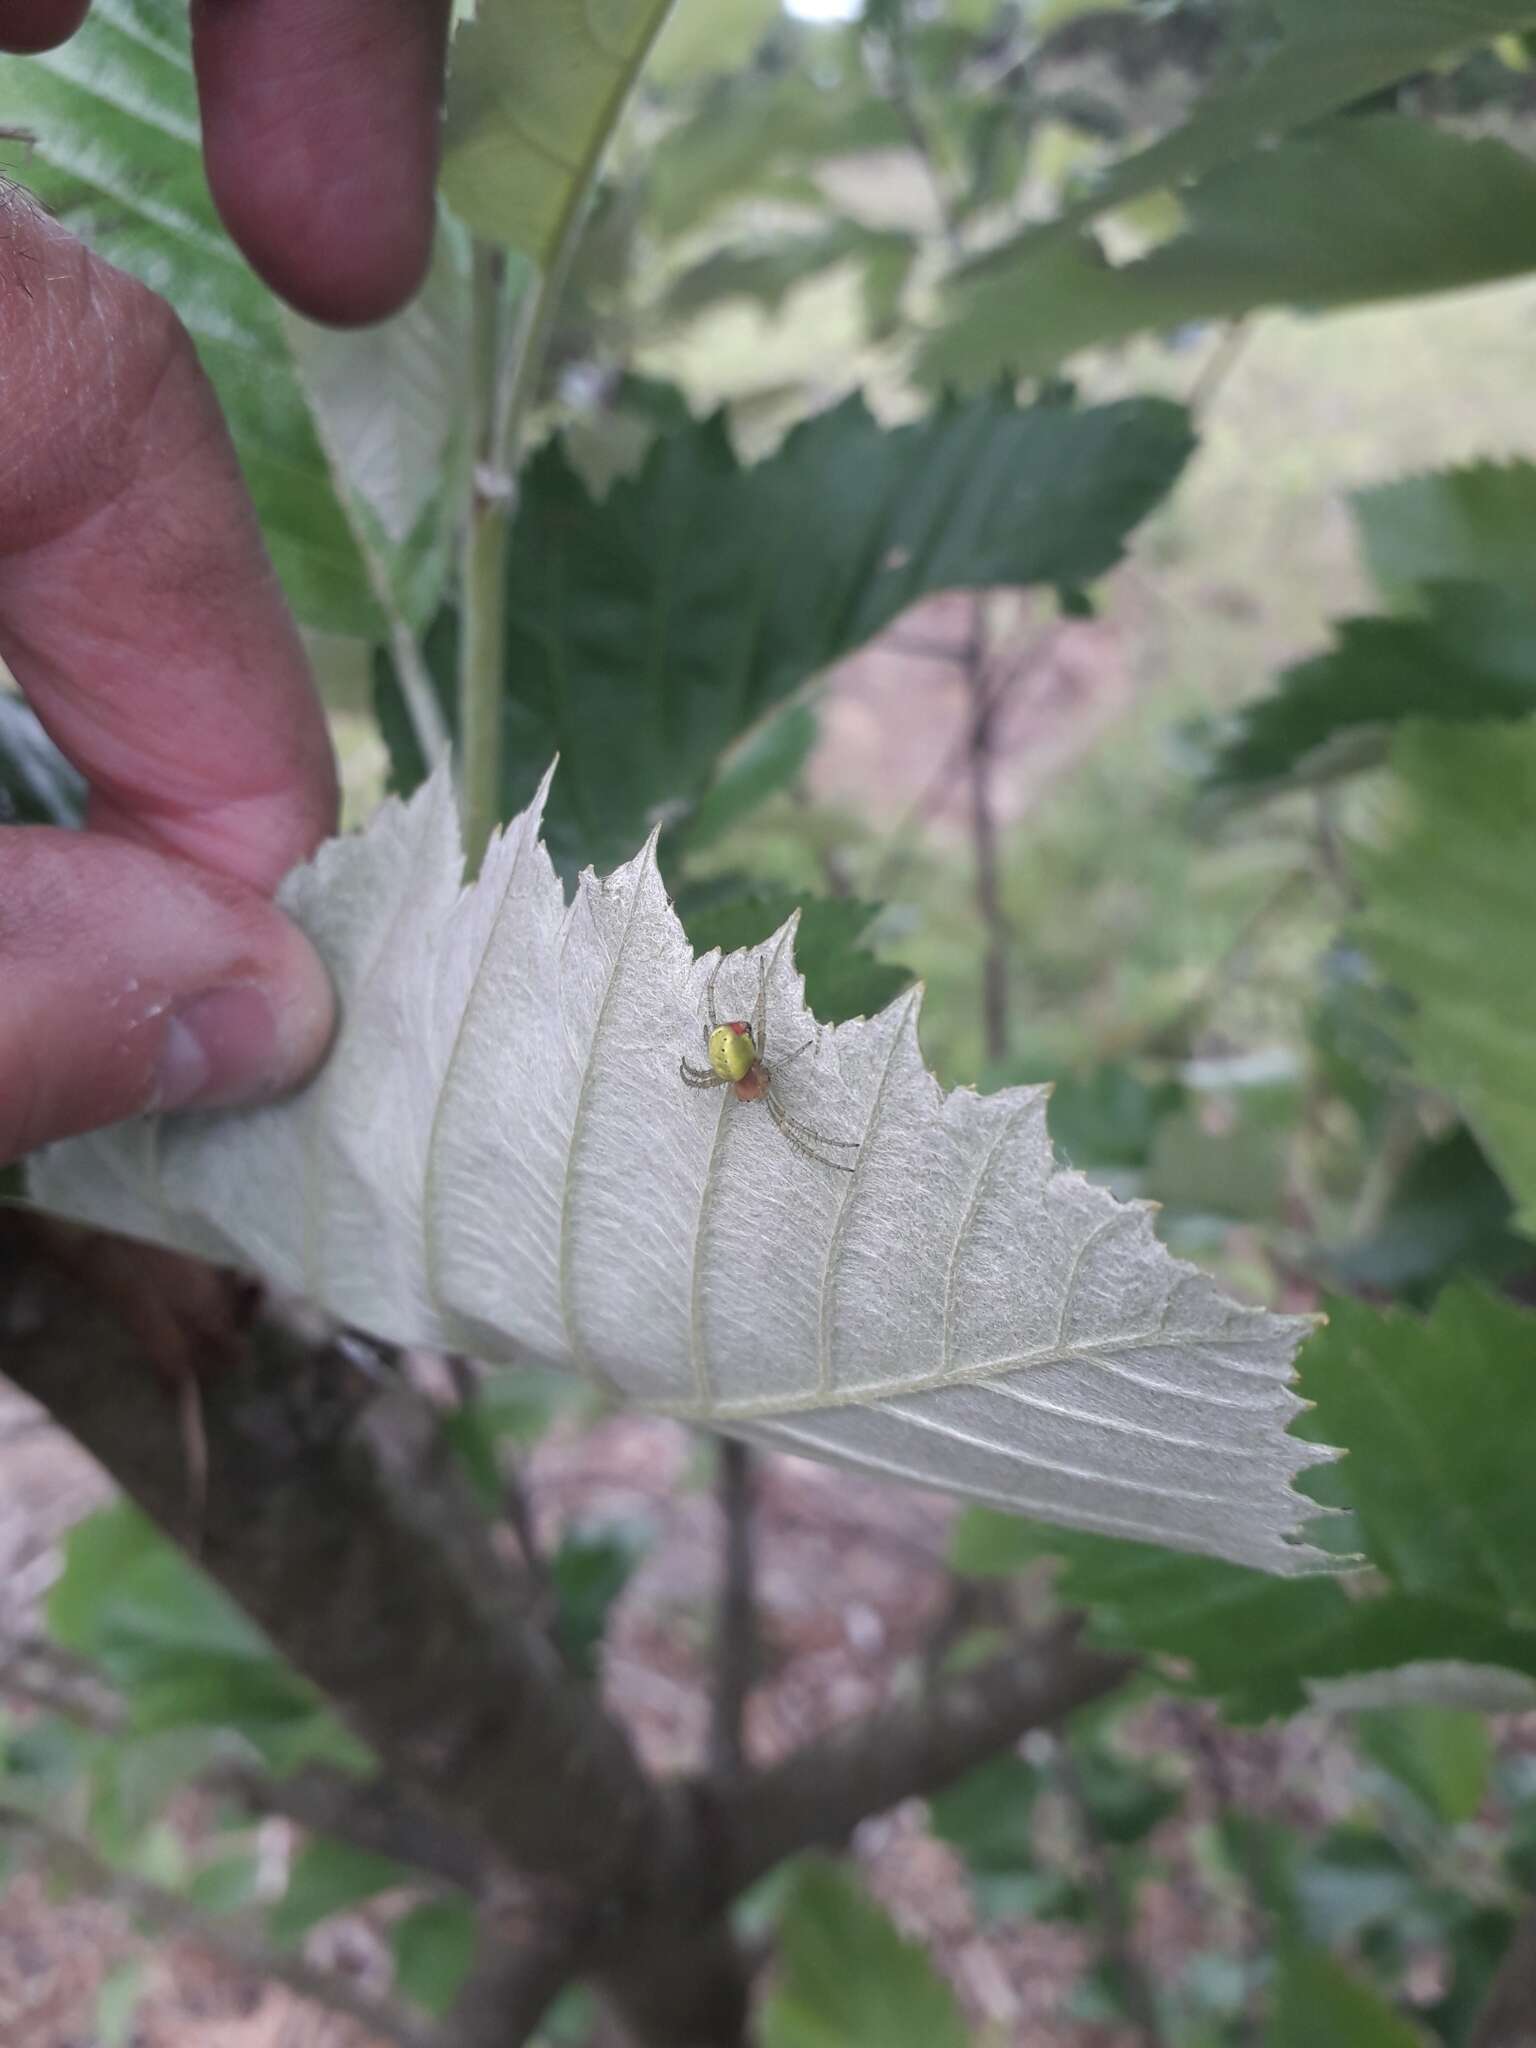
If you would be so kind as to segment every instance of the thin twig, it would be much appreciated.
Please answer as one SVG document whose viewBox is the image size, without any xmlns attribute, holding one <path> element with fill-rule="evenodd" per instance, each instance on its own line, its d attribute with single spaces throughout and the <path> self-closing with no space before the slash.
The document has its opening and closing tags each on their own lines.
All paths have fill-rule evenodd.
<svg viewBox="0 0 1536 2048">
<path fill-rule="evenodd" d="M 977 594 L 972 599 L 970 634 L 966 645 L 964 674 L 971 706 L 967 748 L 976 902 L 986 937 L 982 976 L 982 1002 L 984 1046 L 988 1061 L 996 1063 L 1006 1058 L 1009 1037 L 1008 980 L 1009 927 L 1001 905 L 998 869 L 998 839 L 992 781 L 997 692 L 989 683 L 987 660 L 987 622 L 984 596 Z"/>
<path fill-rule="evenodd" d="M 1137 1953 L 1124 1891 L 1111 1851 L 1098 1830 L 1069 1744 L 1062 1740 L 1055 1745 L 1054 1775 L 1073 1817 L 1091 1889 L 1094 1894 L 1103 1961 L 1144 2048 L 1167 2048 L 1154 1991 Z"/>
<path fill-rule="evenodd" d="M 1240 1928 L 1235 1946 L 1237 1959 L 1247 1968 L 1249 1993 L 1266 1950 L 1267 1913 L 1264 1903 L 1263 1875 L 1245 1832 L 1239 1827 L 1243 1817 L 1213 1712 L 1206 1702 L 1190 1701 L 1181 1713 L 1190 1755 L 1206 1786 L 1214 1816 L 1229 1847 L 1229 1858 L 1240 1892 L 1239 1914 Z M 1245 1995 L 1244 2007 L 1236 2022 L 1240 2048 L 1259 2048 L 1263 2027 L 1262 2018 L 1251 1995 Z"/>
<path fill-rule="evenodd" d="M 717 1496 L 722 1520 L 721 1579 L 717 1611 L 713 1711 L 710 1751 L 712 1772 L 721 1779 L 737 1778 L 746 1770 L 745 1707 L 756 1673 L 759 1648 L 754 1578 L 754 1474 L 752 1453 L 746 1445 L 727 1437 L 719 1442 Z"/>
<path fill-rule="evenodd" d="M 1052 1726 L 1077 1708 L 1118 1688 L 1136 1667 L 1134 1658 L 1107 1655 L 1080 1645 L 1075 1617 L 980 1667 L 947 1676 L 924 1693 L 860 1717 L 715 1794 L 716 1836 L 724 1846 L 711 1873 L 723 1896 L 730 1897 L 788 1857 L 816 1847 L 840 1848 L 860 1822 L 903 1801 L 942 1789 L 1034 1728 Z"/>
<path fill-rule="evenodd" d="M 1203 420 L 1208 414 L 1253 337 L 1254 330 L 1250 322 L 1238 320 L 1228 327 L 1201 368 L 1191 388 L 1187 403 L 1190 412 L 1196 420 Z"/>
<path fill-rule="evenodd" d="M 188 1942 L 241 1975 L 283 1983 L 299 1995 L 359 2021 L 377 2035 L 408 2048 L 431 2048 L 434 2034 L 393 2003 L 368 1994 L 342 1976 L 307 1962 L 302 1955 L 272 1949 L 258 1925 L 237 1916 L 215 1919 L 177 1895 L 108 1865 L 86 1844 L 35 1815 L 7 1801 L 0 1801 L 0 1829 L 32 1838 L 47 1866 L 67 1881 L 111 1903 L 161 1936 Z"/>
<path fill-rule="evenodd" d="M 940 806 L 951 787 L 968 765 L 971 741 L 970 721 L 966 722 L 915 800 L 888 835 L 888 850 L 869 887 L 873 900 L 885 901 L 916 856 L 915 838 L 919 829 Z M 1016 687 L 1034 674 L 1039 663 L 1054 644 L 1056 629 L 1053 625 L 1022 646 L 1014 657 L 1006 650 L 994 651 L 988 701 L 989 715 L 995 720 Z M 964 660 L 964 646 L 949 651 L 956 666 Z"/>
</svg>

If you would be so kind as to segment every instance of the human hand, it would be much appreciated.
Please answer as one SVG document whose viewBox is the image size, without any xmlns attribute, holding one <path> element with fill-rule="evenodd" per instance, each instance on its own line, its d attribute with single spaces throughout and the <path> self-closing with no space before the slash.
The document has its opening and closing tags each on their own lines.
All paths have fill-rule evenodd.
<svg viewBox="0 0 1536 2048">
<path fill-rule="evenodd" d="M 451 0 L 191 0 L 192 45 L 202 113 L 207 174 L 221 217 L 257 272 L 298 309 L 320 319 L 346 324 L 381 319 L 413 295 L 429 260 L 443 75 Z M 88 13 L 89 0 L 0 0 L 0 49 L 37 52 L 67 40 Z"/>
<path fill-rule="evenodd" d="M 282 875 L 334 827 L 336 793 L 329 739 L 299 639 L 267 560 L 217 404 L 180 325 L 153 294 L 90 255 L 22 198 L 0 194 L 0 651 L 53 737 L 91 784 L 86 833 L 0 829 L 0 1164 L 59 1137 L 148 1110 L 247 1102 L 296 1084 L 322 1055 L 334 1020 L 329 982 L 311 947 L 266 899 Z M 429 256 L 438 108 L 449 0 L 192 0 L 193 27 L 210 181 L 230 229 L 265 278 L 308 313 L 342 322 L 379 318 L 411 295 Z M 86 0 L 0 0 L 0 47 L 35 51 L 68 37 L 86 14 Z"/>
</svg>

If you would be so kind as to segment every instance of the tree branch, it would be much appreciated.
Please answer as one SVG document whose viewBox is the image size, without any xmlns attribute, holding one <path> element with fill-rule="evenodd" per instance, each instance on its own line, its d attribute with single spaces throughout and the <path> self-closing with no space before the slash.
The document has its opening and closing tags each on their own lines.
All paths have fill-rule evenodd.
<svg viewBox="0 0 1536 2048">
<path fill-rule="evenodd" d="M 662 1810 L 622 1731 L 566 1672 L 545 1635 L 530 1623 L 531 1588 L 496 1552 L 458 1470 L 443 1453 L 432 1412 L 403 1386 L 380 1388 L 349 1368 L 337 1347 L 314 1346 L 271 1321 L 254 1323 L 202 1387 L 210 1473 L 198 1559 L 304 1674 L 322 1689 L 390 1771 L 422 1789 L 447 1817 L 523 1871 L 584 1889 L 623 1888 L 658 1852 Z M 0 1266 L 0 1359 L 6 1372 L 106 1466 L 151 1518 L 185 1541 L 185 1484 L 177 1430 L 130 1336 L 44 1256 L 15 1285 Z"/>
<path fill-rule="evenodd" d="M 1053 1725 L 1072 1710 L 1117 1688 L 1136 1666 L 1133 1658 L 1105 1655 L 1077 1643 L 1075 1619 L 973 1671 L 951 1675 L 923 1695 L 860 1718 L 717 1796 L 716 1824 L 724 1847 L 719 1882 L 731 1896 L 786 1858 L 813 1847 L 838 1848 L 861 1821 L 908 1798 L 937 1792 L 1035 1727 Z"/>
<path fill-rule="evenodd" d="M 358 2020 L 375 2034 L 409 2048 L 432 2048 L 433 2033 L 395 2005 L 366 1993 L 339 1975 L 311 1964 L 300 1955 L 272 1948 L 258 1927 L 234 1917 L 216 1920 L 173 1893 L 109 1866 L 83 1843 L 22 1808 L 0 1800 L 0 1830 L 22 1833 L 35 1840 L 46 1864 L 66 1881 L 120 1907 L 126 1914 L 163 1936 L 191 1943 L 244 1976 L 279 1981 L 302 1996 Z"/>
<path fill-rule="evenodd" d="M 568 1672 L 540 1625 L 537 1588 L 499 1555 L 428 1406 L 407 1389 L 356 1370 L 343 1344 L 310 1342 L 276 1320 L 255 1320 L 186 1339 L 186 1364 L 200 1379 L 210 1475 L 197 1541 L 198 1561 L 330 1700 L 410 1795 L 488 1856 L 551 1887 L 552 1908 L 574 1923 L 583 1964 L 644 2041 L 660 2048 L 734 2048 L 745 2023 L 746 1977 L 729 1931 L 700 1889 L 697 1817 L 688 1799 L 646 1777 L 623 1730 Z M 137 1316 L 98 1299 L 80 1234 L 14 1215 L 0 1218 L 0 1367 L 100 1461 L 154 1521 L 187 1542 L 185 1470 L 172 1400 L 148 1363 Z M 157 1322 L 182 1282 L 159 1269 Z M 208 1270 L 186 1265 L 186 1291 L 202 1296 Z M 119 1292 L 131 1270 L 118 1261 Z"/>
<path fill-rule="evenodd" d="M 721 1439 L 718 1446 L 718 1499 L 722 1517 L 721 1582 L 717 1611 L 715 1671 L 711 1747 L 711 1769 L 724 1780 L 739 1777 L 746 1768 L 744 1729 L 745 1708 L 756 1670 L 758 1648 L 753 1549 L 754 1470 L 751 1449 L 733 1439 Z"/>
<path fill-rule="evenodd" d="M 1536 2048 L 1536 1905 L 1532 1905 L 1518 1925 L 1469 2038 L 1468 2048 Z"/>
</svg>

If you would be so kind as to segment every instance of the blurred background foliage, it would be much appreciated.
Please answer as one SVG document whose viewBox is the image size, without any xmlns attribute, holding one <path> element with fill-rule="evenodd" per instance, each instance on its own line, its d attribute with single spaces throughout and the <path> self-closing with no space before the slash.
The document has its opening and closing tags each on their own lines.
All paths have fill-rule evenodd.
<svg viewBox="0 0 1536 2048">
<path fill-rule="evenodd" d="M 1053 1080 L 1052 1132 L 1074 1166 L 1161 1204 L 1160 1231 L 1248 1299 L 1334 1312 L 1302 1364 L 1314 1432 L 1351 1453 L 1317 1483 L 1345 1579 L 1292 1582 L 971 1513 L 958 1521 L 933 1660 L 954 1662 L 1057 1601 L 1145 1662 L 1124 1693 L 937 1798 L 927 1814 L 986 1936 L 1021 1920 L 1075 1930 L 1073 1982 L 1039 2032 L 1013 2032 L 839 1866 L 810 1861 L 752 1895 L 742 1922 L 782 1939 L 761 2028 L 769 2048 L 1132 2041 L 1144 2048 L 1504 2048 L 1485 2027 L 1489 1988 L 1536 1882 L 1536 1646 L 1529 1494 L 1536 1184 L 1536 466 L 1536 8 L 1263 0 L 682 0 L 643 69 L 572 237 L 524 427 L 530 449 L 508 553 L 503 813 L 523 801 L 558 741 L 555 849 L 567 867 L 624 858 L 651 825 L 695 943 L 751 944 L 802 905 L 801 958 L 818 1015 L 857 1015 L 921 979 L 924 1047 L 948 1085 Z M 153 0 L 99 9 L 95 61 L 0 67 L 0 113 L 41 131 L 27 177 L 77 226 L 171 292 L 220 382 L 334 715 L 353 818 L 424 773 L 434 730 L 455 731 L 461 654 L 448 487 L 469 461 L 447 374 L 470 259 L 453 229 L 406 349 L 358 363 L 282 326 L 257 286 L 213 286 L 197 234 L 218 232 L 168 133 L 191 103 L 173 61 L 141 54 Z M 6 1799 L 67 1816 L 103 1857 L 211 1911 L 262 1912 L 277 1944 L 379 1898 L 397 1989 L 428 2013 L 445 2009 L 470 1953 L 464 1901 L 314 1833 L 274 1884 L 229 1771 L 363 1763 L 329 1714 L 159 1540 L 117 1506 L 75 1529 L 50 1603 L 49 1642 L 112 1688 L 94 1721 L 37 1687 L 4 1730 Z M 600 1678 L 606 1626 L 647 1553 L 643 1527 L 573 1519 L 551 1551 L 552 1626 L 573 1668 Z M 492 1506 L 510 1465 L 592 1421 L 585 1398 L 498 1377 L 444 1425 Z M 0 803 L 33 820 L 79 804 L 14 701 L 0 697 Z M 408 425 L 432 486 L 405 493 L 346 458 L 357 389 Z M 98 2038 L 129 2040 L 134 1980 L 103 1980 Z M 603 2039 L 589 2002 L 568 1996 L 548 2024 L 550 2044 Z M 193 1844 L 165 1820 L 174 1793 L 213 1781 Z M 468 214 L 487 202 L 470 150 L 448 180 Z M 122 166 L 163 152 L 151 206 Z"/>
</svg>

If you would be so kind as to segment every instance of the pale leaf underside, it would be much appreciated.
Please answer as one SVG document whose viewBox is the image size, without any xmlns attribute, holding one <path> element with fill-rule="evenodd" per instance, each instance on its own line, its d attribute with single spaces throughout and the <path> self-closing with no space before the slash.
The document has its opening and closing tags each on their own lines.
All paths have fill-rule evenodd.
<svg viewBox="0 0 1536 2048">
<path fill-rule="evenodd" d="M 720 1015 L 750 1017 L 765 979 L 769 1064 L 807 1048 L 778 1074 L 789 1111 L 827 1137 L 858 1141 L 856 1171 L 840 1173 L 792 1148 L 760 1105 L 681 1085 L 679 1058 L 702 1061 L 712 954 L 695 960 L 662 887 L 652 846 L 602 881 L 586 873 L 570 905 L 538 837 L 542 798 L 508 828 L 467 890 L 451 790 L 440 773 L 408 804 L 388 803 L 363 834 L 331 843 L 286 883 L 282 899 L 330 964 L 344 1019 L 327 1067 L 299 1097 L 247 1114 L 146 1121 L 56 1147 L 33 1162 L 33 1193 L 58 1212 L 251 1269 L 378 1337 L 569 1367 L 641 1407 L 1059 1522 L 1291 1571 L 1320 1562 L 1293 1534 L 1311 1509 L 1290 1487 L 1296 1470 L 1332 1454 L 1286 1434 L 1301 1404 L 1288 1381 L 1306 1321 L 1238 1306 L 1156 1241 L 1149 1213 L 1056 1166 L 1046 1132 L 1044 1088 L 943 1095 L 918 1050 L 915 996 L 831 1030 L 815 1024 L 792 960 L 793 925 L 720 968 Z"/>
</svg>

